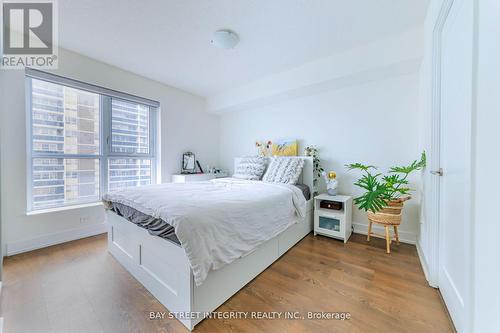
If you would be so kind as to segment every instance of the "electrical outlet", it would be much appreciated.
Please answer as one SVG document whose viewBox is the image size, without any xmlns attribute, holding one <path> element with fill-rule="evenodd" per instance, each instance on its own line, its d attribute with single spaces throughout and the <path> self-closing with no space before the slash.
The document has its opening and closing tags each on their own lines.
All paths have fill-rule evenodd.
<svg viewBox="0 0 500 333">
<path fill-rule="evenodd" d="M 80 217 L 80 223 L 83 223 L 84 224 L 89 222 L 90 221 L 90 217 L 86 216 L 87 217 Z"/>
</svg>

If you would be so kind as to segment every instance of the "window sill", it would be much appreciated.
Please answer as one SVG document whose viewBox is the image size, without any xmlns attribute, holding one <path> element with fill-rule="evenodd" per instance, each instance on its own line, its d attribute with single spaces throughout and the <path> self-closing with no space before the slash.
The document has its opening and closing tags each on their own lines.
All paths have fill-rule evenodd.
<svg viewBox="0 0 500 333">
<path fill-rule="evenodd" d="M 44 214 L 58 212 L 72 210 L 85 208 L 92 207 L 103 206 L 103 202 L 93 202 L 91 203 L 75 205 L 60 207 L 38 210 L 26 212 L 27 217 L 28 216 Z"/>
</svg>

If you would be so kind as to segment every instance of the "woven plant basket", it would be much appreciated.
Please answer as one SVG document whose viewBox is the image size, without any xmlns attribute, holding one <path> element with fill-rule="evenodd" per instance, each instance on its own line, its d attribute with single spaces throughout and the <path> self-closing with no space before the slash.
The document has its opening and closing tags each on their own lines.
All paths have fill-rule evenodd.
<svg viewBox="0 0 500 333">
<path fill-rule="evenodd" d="M 367 212 L 368 218 L 371 221 L 375 223 L 391 225 L 401 225 L 402 210 L 404 206 L 404 202 L 412 198 L 410 197 L 404 197 L 406 198 L 401 198 L 388 202 L 386 207 L 380 211 L 375 213 L 370 211 Z"/>
</svg>

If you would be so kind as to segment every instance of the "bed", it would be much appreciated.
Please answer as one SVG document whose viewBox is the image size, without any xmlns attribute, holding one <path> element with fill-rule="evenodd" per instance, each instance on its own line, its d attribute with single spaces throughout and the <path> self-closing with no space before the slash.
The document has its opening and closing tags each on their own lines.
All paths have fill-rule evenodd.
<svg viewBox="0 0 500 333">
<path fill-rule="evenodd" d="M 229 178 L 207 182 L 178 184 L 167 184 L 149 187 L 149 193 L 134 198 L 133 192 L 124 192 L 124 196 L 113 195 L 113 202 L 128 206 L 150 216 L 166 220 L 175 227 L 175 239 L 170 231 L 164 233 L 162 237 L 148 229 L 131 222 L 111 208 L 106 211 L 108 226 L 108 251 L 182 323 L 190 330 L 208 315 L 264 270 L 312 230 L 312 200 L 306 200 L 300 190 L 288 185 L 267 184 L 256 181 L 242 181 Z M 298 157 L 305 161 L 299 182 L 313 190 L 313 166 L 311 157 Z M 294 209 L 294 216 L 286 215 Z M 245 241 L 231 241 L 239 237 Z M 204 233 L 211 243 L 202 238 Z M 228 221 L 235 224 L 228 228 Z M 175 198 L 168 197 L 176 192 Z M 235 159 L 235 165 L 239 163 L 239 159 Z"/>
</svg>

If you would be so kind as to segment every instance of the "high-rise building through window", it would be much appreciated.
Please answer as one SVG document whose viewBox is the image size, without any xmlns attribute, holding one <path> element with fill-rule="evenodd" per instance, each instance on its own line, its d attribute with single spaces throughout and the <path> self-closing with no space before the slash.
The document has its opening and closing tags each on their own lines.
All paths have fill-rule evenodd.
<svg viewBox="0 0 500 333">
<path fill-rule="evenodd" d="M 31 169 L 29 177 L 29 194 L 28 210 L 36 210 L 99 201 L 103 192 L 124 187 L 147 185 L 154 182 L 155 156 L 154 123 L 157 107 L 126 99 L 126 96 L 110 96 L 94 89 L 87 89 L 85 84 L 66 85 L 53 80 L 29 76 L 30 97 L 29 102 L 31 137 L 28 150 L 31 155 Z"/>
</svg>

